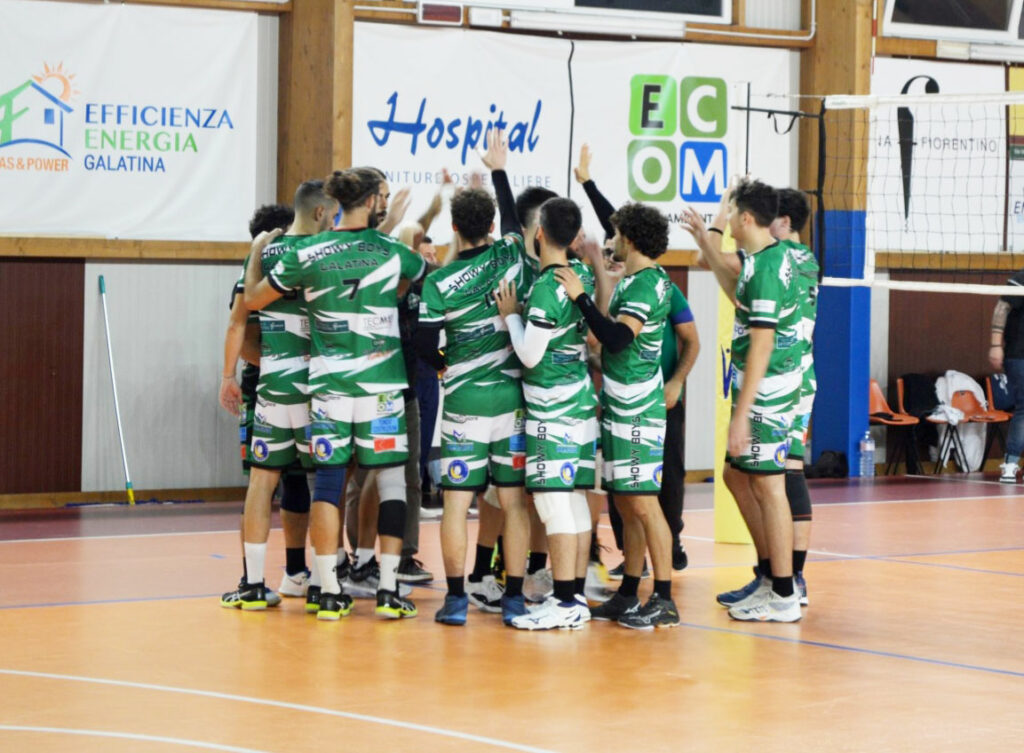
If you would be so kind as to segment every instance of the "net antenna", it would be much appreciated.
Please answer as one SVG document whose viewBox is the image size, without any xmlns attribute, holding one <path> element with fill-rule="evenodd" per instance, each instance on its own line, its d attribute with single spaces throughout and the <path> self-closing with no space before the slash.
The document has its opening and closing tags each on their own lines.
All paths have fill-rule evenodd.
<svg viewBox="0 0 1024 753">
<path fill-rule="evenodd" d="M 902 95 L 834 95 L 823 98 L 819 151 L 820 196 L 828 201 L 831 209 L 844 210 L 852 225 L 829 234 L 831 244 L 849 243 L 852 259 L 858 259 L 862 242 L 863 272 L 851 264 L 850 277 L 825 276 L 821 284 L 842 287 L 878 287 L 896 290 L 1005 295 L 1024 295 L 1024 287 L 998 284 L 1024 265 L 1024 91 L 981 94 L 941 94 L 930 76 L 917 76 L 904 86 Z M 886 270 L 896 277 L 914 277 L 919 279 L 885 279 L 877 270 Z"/>
</svg>

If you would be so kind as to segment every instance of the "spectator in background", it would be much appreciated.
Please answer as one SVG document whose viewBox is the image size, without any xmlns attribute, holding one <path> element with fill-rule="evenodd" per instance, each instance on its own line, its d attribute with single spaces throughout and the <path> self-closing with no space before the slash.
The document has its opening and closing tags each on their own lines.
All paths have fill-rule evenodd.
<svg viewBox="0 0 1024 753">
<path fill-rule="evenodd" d="M 997 302 L 992 316 L 989 361 L 995 371 L 1005 371 L 1009 391 L 1014 403 L 1014 411 L 1009 430 L 1004 461 L 1001 466 L 1000 481 L 1004 483 L 1017 483 L 1019 475 L 1019 461 L 1024 448 L 1024 338 L 1021 333 L 1024 322 L 1024 296 L 1004 296 Z M 1009 285 L 1024 286 L 1024 268 L 1015 273 L 1008 281 Z"/>
</svg>

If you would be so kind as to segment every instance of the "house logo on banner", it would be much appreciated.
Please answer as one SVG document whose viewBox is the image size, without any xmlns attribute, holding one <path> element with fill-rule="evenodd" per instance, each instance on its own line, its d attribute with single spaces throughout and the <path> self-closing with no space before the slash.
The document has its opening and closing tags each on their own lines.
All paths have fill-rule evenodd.
<svg viewBox="0 0 1024 753">
<path fill-rule="evenodd" d="M 234 124 L 227 108 L 187 107 L 169 105 L 89 102 L 77 109 L 70 104 L 73 96 L 81 94 L 72 82 L 76 75 L 64 70 L 62 62 L 55 69 L 44 63 L 44 74 L 32 76 L 0 96 L 0 171 L 67 172 L 71 163 L 80 152 L 85 170 L 117 173 L 148 172 L 167 173 L 172 154 L 198 154 L 203 130 L 234 130 Z"/>
<path fill-rule="evenodd" d="M 634 75 L 630 84 L 629 128 L 633 138 L 627 146 L 628 191 L 631 198 L 638 201 L 667 202 L 680 198 L 693 203 L 718 202 L 727 185 L 728 167 L 727 150 L 724 141 L 728 128 L 728 103 L 726 83 L 720 78 L 688 76 L 680 80 L 664 75 Z"/>
</svg>

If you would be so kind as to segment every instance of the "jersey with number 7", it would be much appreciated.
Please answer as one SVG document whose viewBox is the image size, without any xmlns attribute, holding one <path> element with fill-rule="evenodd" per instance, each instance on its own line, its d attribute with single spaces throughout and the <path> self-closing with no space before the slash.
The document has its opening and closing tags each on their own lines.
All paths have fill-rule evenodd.
<svg viewBox="0 0 1024 753">
<path fill-rule="evenodd" d="M 426 272 L 426 262 L 405 245 L 374 229 L 327 231 L 311 238 L 308 243 L 286 254 L 268 275 L 269 284 L 282 293 L 301 287 L 307 303 L 310 323 L 310 393 L 356 397 L 399 391 L 409 386 L 401 349 L 397 307 L 399 279 L 417 280 Z"/>
</svg>

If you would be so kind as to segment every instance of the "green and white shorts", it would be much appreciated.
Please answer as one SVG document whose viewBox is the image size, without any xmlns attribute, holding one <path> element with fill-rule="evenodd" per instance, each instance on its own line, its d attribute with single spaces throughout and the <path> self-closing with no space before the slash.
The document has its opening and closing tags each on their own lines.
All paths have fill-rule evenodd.
<svg viewBox="0 0 1024 753">
<path fill-rule="evenodd" d="M 404 399 L 401 391 L 356 397 L 329 395 L 311 395 L 310 447 L 314 466 L 346 466 L 354 455 L 359 466 L 364 468 L 389 467 L 405 464 L 408 454 L 408 443 Z"/>
<path fill-rule="evenodd" d="M 446 407 L 441 416 L 441 486 L 446 489 L 474 491 L 484 491 L 490 482 L 496 486 L 523 486 L 525 479 L 526 453 L 525 410 L 520 407 L 496 416 L 475 416 L 449 412 Z"/>
<path fill-rule="evenodd" d="M 816 392 L 816 384 L 811 381 L 810 385 L 805 378 L 796 410 L 796 416 L 790 434 L 790 444 L 788 457 L 797 460 L 803 460 L 806 453 L 806 444 L 813 405 Z"/>
<path fill-rule="evenodd" d="M 603 390 L 601 395 L 602 417 L 601 445 L 603 457 L 603 488 L 613 493 L 628 495 L 657 495 L 661 490 L 666 422 L 663 388 L 649 391 L 647 399 L 637 405 L 628 406 Z"/>
<path fill-rule="evenodd" d="M 595 415 L 564 414 L 553 418 L 534 416 L 528 405 L 526 425 L 526 488 L 529 493 L 548 492 L 569 492 L 575 489 L 593 489 L 595 481 L 595 455 L 598 429 Z"/>
<path fill-rule="evenodd" d="M 308 403 L 285 404 L 272 402 L 258 396 L 253 410 L 252 435 L 249 451 L 249 459 L 252 466 L 269 469 L 284 470 L 297 461 L 306 469 L 312 469 L 309 447 L 309 436 L 310 416 Z"/>
<path fill-rule="evenodd" d="M 790 435 L 796 420 L 802 377 L 801 371 L 798 370 L 762 378 L 750 415 L 750 442 L 738 456 L 727 454 L 727 462 L 737 470 L 754 474 L 773 474 L 784 473 L 786 460 L 790 450 Z M 734 375 L 732 399 L 734 410 L 742 385 L 742 373 L 737 371 Z"/>
</svg>

